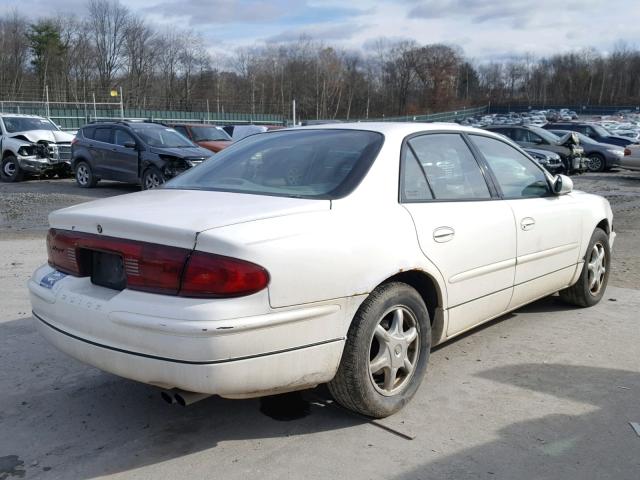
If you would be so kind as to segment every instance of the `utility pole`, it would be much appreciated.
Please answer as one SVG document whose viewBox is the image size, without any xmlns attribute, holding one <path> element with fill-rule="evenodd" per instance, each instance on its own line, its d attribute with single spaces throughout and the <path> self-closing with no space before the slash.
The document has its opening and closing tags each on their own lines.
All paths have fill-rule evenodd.
<svg viewBox="0 0 640 480">
<path fill-rule="evenodd" d="M 96 102 L 95 93 L 92 93 L 93 101 L 93 105 L 94 121 L 98 120 L 97 119 L 97 115 Z"/>
<path fill-rule="evenodd" d="M 292 113 L 293 125 L 295 128 L 296 124 L 296 101 L 294 98 L 292 101 Z"/>
<path fill-rule="evenodd" d="M 209 100 L 207 97 L 206 101 L 207 115 L 207 123 L 210 123 L 210 113 Z"/>
<path fill-rule="evenodd" d="M 124 114 L 123 95 L 123 91 L 122 86 L 119 87 L 120 99 L 120 106 L 121 120 L 124 120 Z"/>
<path fill-rule="evenodd" d="M 45 85 L 46 106 L 46 117 L 49 118 L 50 116 L 49 97 L 49 92 L 48 85 Z"/>
</svg>

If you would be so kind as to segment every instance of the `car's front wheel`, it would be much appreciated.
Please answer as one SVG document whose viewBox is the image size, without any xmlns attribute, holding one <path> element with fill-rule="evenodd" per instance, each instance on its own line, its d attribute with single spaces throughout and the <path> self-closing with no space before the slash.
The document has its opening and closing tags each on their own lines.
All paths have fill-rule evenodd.
<svg viewBox="0 0 640 480">
<path fill-rule="evenodd" d="M 431 327 L 429 313 L 422 298 L 415 289 L 403 283 L 394 282 L 382 285 L 373 291 L 360 307 L 351 324 L 340 365 L 336 376 L 329 384 L 329 389 L 336 401 L 345 407 L 370 417 L 381 418 L 392 414 L 401 409 L 415 394 L 425 373 L 431 348 Z"/>
<path fill-rule="evenodd" d="M 165 183 L 165 178 L 161 171 L 157 167 L 151 166 L 145 170 L 142 179 L 142 188 L 145 190 L 156 188 Z"/>
<path fill-rule="evenodd" d="M 12 182 L 17 182 L 22 180 L 24 175 L 23 171 L 20 167 L 16 157 L 12 155 L 8 155 L 2 160 L 0 173 L 3 181 Z"/>
<path fill-rule="evenodd" d="M 599 228 L 596 228 L 591 238 L 586 254 L 582 272 L 577 283 L 570 287 L 559 292 L 561 299 L 570 304 L 583 307 L 588 307 L 597 304 L 601 299 L 606 289 L 610 272 L 610 251 L 609 238 L 606 232 Z"/>
</svg>

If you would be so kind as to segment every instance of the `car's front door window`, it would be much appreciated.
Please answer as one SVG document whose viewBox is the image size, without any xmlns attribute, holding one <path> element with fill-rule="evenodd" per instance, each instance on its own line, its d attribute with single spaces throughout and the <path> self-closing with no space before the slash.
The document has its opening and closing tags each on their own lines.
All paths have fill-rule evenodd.
<svg viewBox="0 0 640 480">
<path fill-rule="evenodd" d="M 483 174 L 470 149 L 459 134 L 444 133 L 423 135 L 412 138 L 408 141 L 405 151 L 405 165 L 404 174 L 405 178 L 410 174 L 410 170 L 416 170 L 411 164 L 417 159 L 421 168 L 415 173 L 419 178 L 410 182 L 405 182 L 405 187 L 424 180 L 425 187 L 414 186 L 414 191 L 404 190 L 405 199 L 409 200 L 411 196 L 415 194 L 415 188 L 419 189 L 417 195 L 426 196 L 432 194 L 435 200 L 467 200 L 490 199 L 491 196 Z"/>
<path fill-rule="evenodd" d="M 116 129 L 115 131 L 114 138 L 114 142 L 115 144 L 120 146 L 124 146 L 128 143 L 135 143 L 135 141 L 133 137 L 127 132 L 121 129 Z"/>
<path fill-rule="evenodd" d="M 548 195 L 550 192 L 546 174 L 535 163 L 513 147 L 497 139 L 476 135 L 471 135 L 472 140 L 484 157 L 489 165 L 505 198 L 510 199 L 540 197 Z"/>
</svg>

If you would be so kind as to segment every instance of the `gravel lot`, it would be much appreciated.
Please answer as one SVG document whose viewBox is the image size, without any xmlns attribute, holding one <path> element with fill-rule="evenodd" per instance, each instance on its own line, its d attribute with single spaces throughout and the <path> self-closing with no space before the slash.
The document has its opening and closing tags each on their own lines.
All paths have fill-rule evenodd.
<svg viewBox="0 0 640 480">
<path fill-rule="evenodd" d="M 322 388 L 300 394 L 260 400 L 231 401 L 213 397 L 184 409 L 162 403 L 156 389 L 107 374 L 81 364 L 56 351 L 35 332 L 24 282 L 34 268 L 45 260 L 44 238 L 47 214 L 54 209 L 96 198 L 136 191 L 133 187 L 106 183 L 93 190 L 80 190 L 69 180 L 39 181 L 0 185 L 0 287 L 4 300 L 0 315 L 0 465 L 0 480 L 19 478 L 222 478 L 394 478 L 511 479 L 520 477 L 542 479 L 640 478 L 640 440 L 628 423 L 640 421 L 640 364 L 638 360 L 640 289 L 640 173 L 615 172 L 574 177 L 577 188 L 606 196 L 612 203 L 617 236 L 610 287 L 601 303 L 592 309 L 570 309 L 552 296 L 490 323 L 433 351 L 426 379 L 413 402 L 400 413 L 379 422 L 368 421 L 336 407 Z M 297 418 L 282 421 L 283 413 Z"/>
</svg>

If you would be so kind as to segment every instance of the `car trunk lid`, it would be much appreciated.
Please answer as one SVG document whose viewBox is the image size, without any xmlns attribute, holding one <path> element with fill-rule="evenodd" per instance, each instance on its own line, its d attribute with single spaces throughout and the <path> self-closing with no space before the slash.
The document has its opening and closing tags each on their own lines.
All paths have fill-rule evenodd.
<svg viewBox="0 0 640 480">
<path fill-rule="evenodd" d="M 193 248 L 197 234 L 203 231 L 235 224 L 281 216 L 320 211 L 330 209 L 330 201 L 209 191 L 166 189 L 156 189 L 90 202 L 51 212 L 49 222 L 52 228 L 84 232 L 185 248 Z"/>
</svg>

